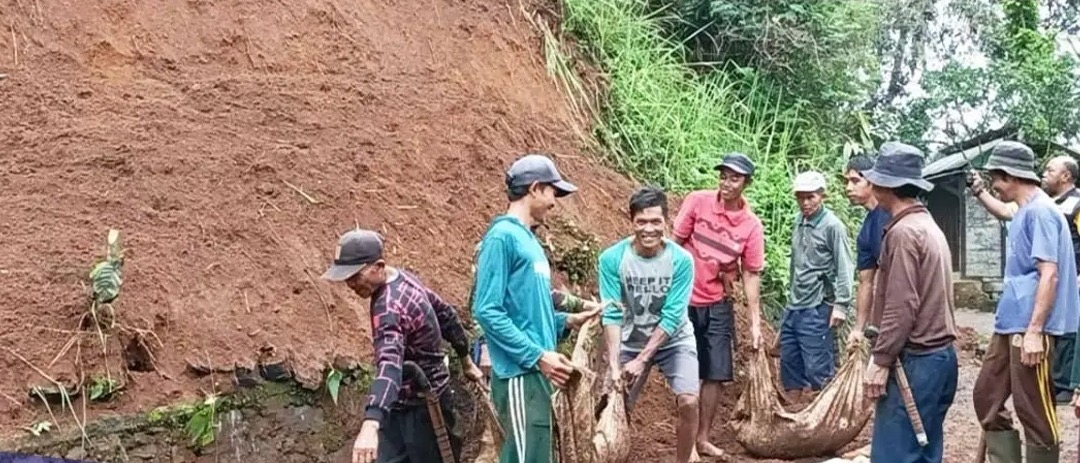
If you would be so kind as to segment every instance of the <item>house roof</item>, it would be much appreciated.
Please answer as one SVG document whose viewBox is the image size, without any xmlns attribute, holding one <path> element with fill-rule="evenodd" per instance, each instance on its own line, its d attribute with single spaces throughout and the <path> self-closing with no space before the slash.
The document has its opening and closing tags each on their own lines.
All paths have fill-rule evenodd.
<svg viewBox="0 0 1080 463">
<path fill-rule="evenodd" d="M 992 148 L 1000 142 L 1017 138 L 1018 131 L 1009 127 L 990 131 L 960 143 L 946 147 L 939 151 L 940 157 L 923 168 L 923 178 L 932 181 L 974 168 L 979 169 L 983 167 Z M 1052 148 L 1080 160 L 1080 153 L 1075 150 L 1053 142 L 1045 143 L 1047 149 Z"/>
<path fill-rule="evenodd" d="M 946 156 L 941 157 L 923 168 L 923 178 L 929 181 L 973 168 L 981 168 L 985 163 L 991 149 L 1005 139 L 997 138 L 970 147 Z"/>
</svg>

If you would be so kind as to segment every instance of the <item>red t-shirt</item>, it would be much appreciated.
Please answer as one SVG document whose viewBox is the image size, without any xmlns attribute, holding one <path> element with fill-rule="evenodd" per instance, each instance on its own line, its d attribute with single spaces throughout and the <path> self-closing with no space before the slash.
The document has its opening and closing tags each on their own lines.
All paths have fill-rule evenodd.
<svg viewBox="0 0 1080 463">
<path fill-rule="evenodd" d="M 675 222 L 673 233 L 675 237 L 683 240 L 683 247 L 692 254 L 694 262 L 694 281 L 690 303 L 693 306 L 705 306 L 721 301 L 725 296 L 725 281 L 732 281 L 739 270 L 740 261 L 743 270 L 758 272 L 764 270 L 765 260 L 763 227 L 759 218 L 751 212 L 744 199 L 740 209 L 727 210 L 719 199 L 718 190 L 694 191 L 684 199 Z"/>
</svg>

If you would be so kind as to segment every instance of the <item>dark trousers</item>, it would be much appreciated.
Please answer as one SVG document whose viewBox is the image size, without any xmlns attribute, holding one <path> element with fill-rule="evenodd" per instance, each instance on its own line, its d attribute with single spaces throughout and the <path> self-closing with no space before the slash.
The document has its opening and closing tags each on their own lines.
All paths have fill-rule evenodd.
<svg viewBox="0 0 1080 463">
<path fill-rule="evenodd" d="M 734 381 L 734 366 L 733 353 L 736 348 L 736 340 L 734 330 L 735 321 L 733 304 L 730 299 L 725 299 L 716 303 L 706 306 L 690 306 L 688 310 L 688 316 L 694 331 L 698 358 L 700 379 L 705 381 L 726 382 Z"/>
<path fill-rule="evenodd" d="M 439 449 L 436 434 L 426 404 L 413 406 L 393 409 L 382 420 L 378 434 L 379 440 L 376 463 L 443 463 Z M 440 405 L 455 460 L 460 460 L 462 441 L 459 433 L 455 431 L 456 421 L 454 410 L 454 392 L 448 386 L 440 398 Z"/>
<path fill-rule="evenodd" d="M 816 391 L 821 389 L 833 377 L 836 368 L 834 346 L 829 325 L 832 309 L 827 303 L 811 308 L 785 308 L 780 333 L 780 365 L 781 381 L 785 390 L 792 390 L 808 388 Z"/>
<path fill-rule="evenodd" d="M 1055 407 L 1051 374 L 1051 354 L 1054 350 L 1052 336 L 1043 336 L 1044 352 L 1043 361 L 1034 366 L 1027 366 L 1021 363 L 1021 335 L 994 334 L 991 339 L 973 390 L 973 399 L 976 415 L 985 431 L 1005 431 L 1014 429 L 1012 419 L 1004 405 L 1011 395 L 1016 415 L 1025 430 L 1025 442 L 1031 446 L 1045 448 L 1056 448 L 1060 442 L 1060 431 Z"/>
<path fill-rule="evenodd" d="M 1074 350 L 1076 333 L 1070 333 L 1054 337 L 1054 347 L 1052 363 L 1052 376 L 1055 389 L 1055 393 L 1072 392 L 1070 385 L 1071 381 L 1071 375 L 1074 358 Z"/>
<path fill-rule="evenodd" d="M 895 375 L 895 370 L 891 370 L 887 382 L 885 395 L 877 401 L 874 418 L 870 460 L 876 463 L 938 463 L 942 461 L 943 449 L 943 425 L 946 415 L 954 400 L 958 378 L 958 362 L 955 348 L 950 346 L 941 350 L 923 354 L 905 353 L 901 355 L 901 362 L 929 442 L 926 447 L 920 447 L 905 407 Z"/>
</svg>

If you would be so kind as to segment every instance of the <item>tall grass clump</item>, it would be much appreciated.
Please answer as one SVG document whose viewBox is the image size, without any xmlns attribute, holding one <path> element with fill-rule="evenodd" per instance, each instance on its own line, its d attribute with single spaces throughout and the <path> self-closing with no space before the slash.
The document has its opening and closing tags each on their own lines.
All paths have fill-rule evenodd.
<svg viewBox="0 0 1080 463">
<path fill-rule="evenodd" d="M 839 145 L 796 143 L 796 132 L 808 126 L 785 100 L 783 89 L 763 84 L 753 73 L 730 68 L 697 75 L 682 61 L 683 45 L 664 39 L 659 23 L 661 12 L 646 11 L 645 2 L 633 0 L 564 0 L 563 31 L 575 37 L 605 74 L 606 92 L 603 103 L 595 110 L 594 135 L 601 145 L 601 153 L 614 167 L 641 181 L 658 184 L 679 195 L 698 189 L 716 189 L 718 179 L 714 167 L 724 152 L 739 151 L 753 158 L 758 169 L 753 184 L 746 190 L 749 203 L 766 227 L 767 268 L 763 287 L 767 315 L 775 321 L 786 298 L 791 236 L 797 207 L 789 186 L 796 172 L 816 168 L 830 178 L 830 205 L 845 220 L 851 215 L 837 178 L 843 161 Z M 550 39 L 548 45 L 549 70 L 567 70 L 566 62 L 551 64 L 552 59 L 568 61 L 567 54 L 552 53 Z M 583 88 L 571 72 L 554 72 L 566 88 Z M 804 132 L 797 139 L 808 139 Z"/>
</svg>

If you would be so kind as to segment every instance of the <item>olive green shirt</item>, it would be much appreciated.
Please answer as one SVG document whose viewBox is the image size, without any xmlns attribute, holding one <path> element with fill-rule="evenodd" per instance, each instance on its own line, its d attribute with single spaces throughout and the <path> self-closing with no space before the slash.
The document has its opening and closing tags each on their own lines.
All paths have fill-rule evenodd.
<svg viewBox="0 0 1080 463">
<path fill-rule="evenodd" d="M 792 239 L 792 248 L 790 264 L 790 286 L 788 307 L 798 309 L 815 307 L 823 303 L 830 303 L 846 313 L 850 312 L 852 297 L 854 270 L 853 260 L 848 243 L 848 234 L 845 226 L 836 215 L 823 206 L 819 211 L 809 218 L 805 218 L 800 214 L 796 215 Z"/>
</svg>

